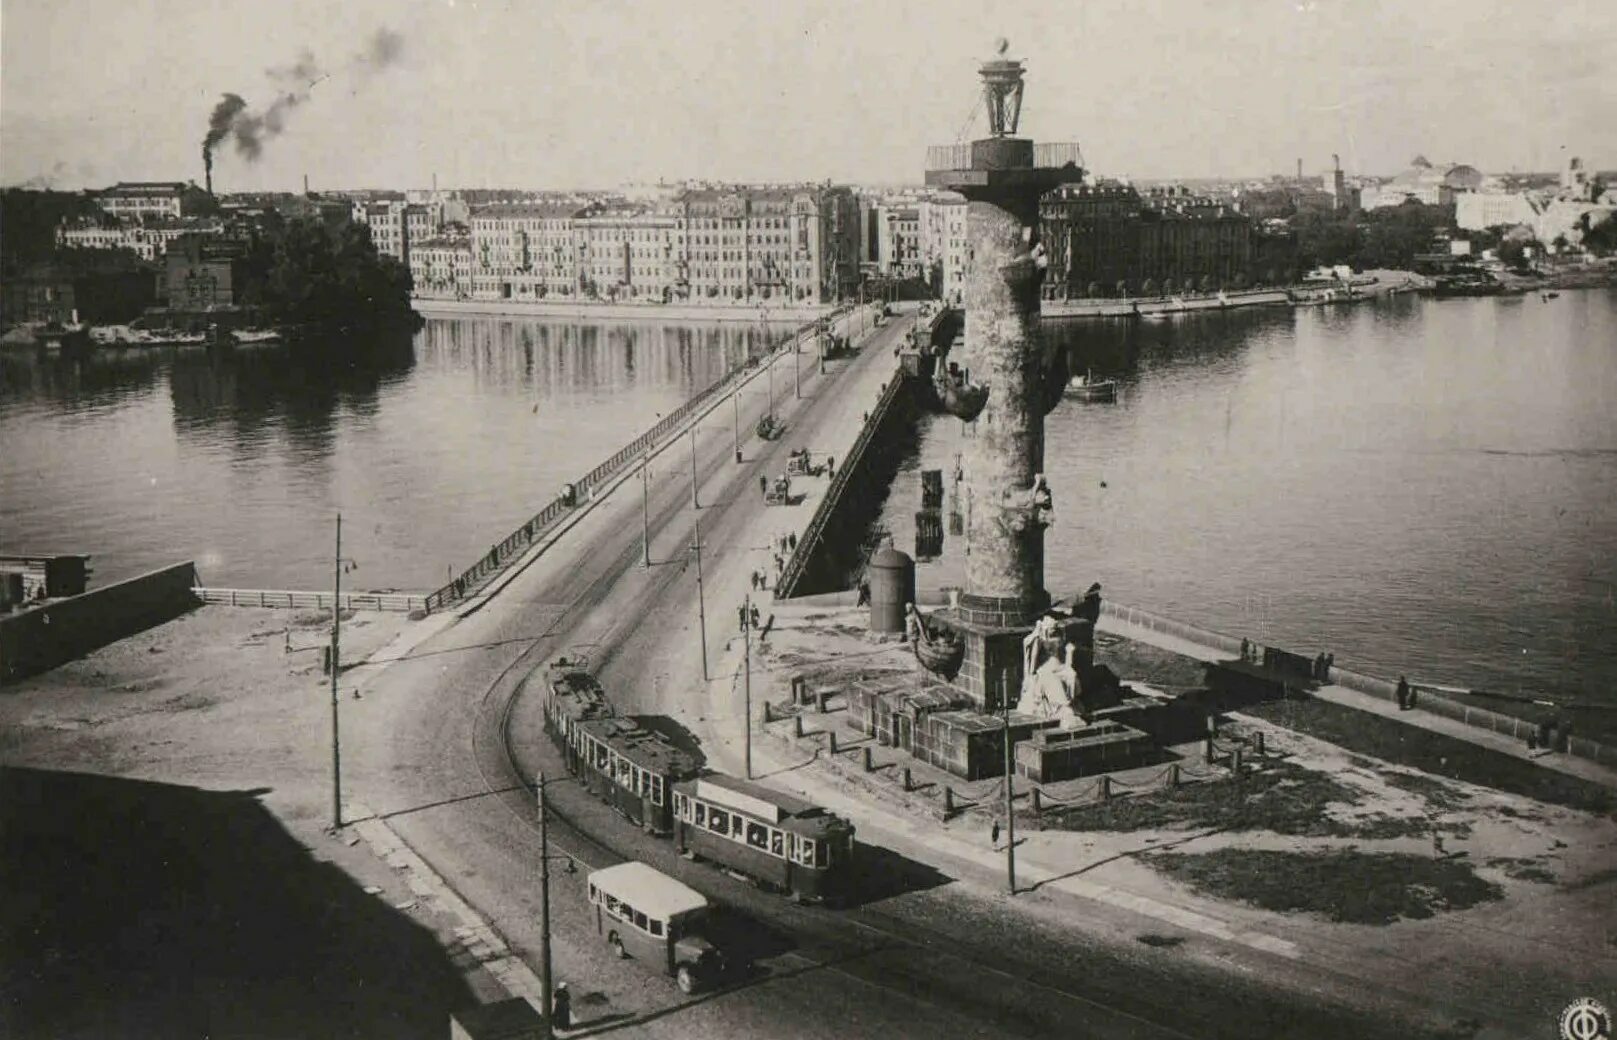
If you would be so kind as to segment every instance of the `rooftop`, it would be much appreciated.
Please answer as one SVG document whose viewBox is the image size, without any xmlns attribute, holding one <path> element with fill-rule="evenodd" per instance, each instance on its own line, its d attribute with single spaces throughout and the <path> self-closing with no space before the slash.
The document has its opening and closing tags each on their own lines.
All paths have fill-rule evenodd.
<svg viewBox="0 0 1617 1040">
<path fill-rule="evenodd" d="M 655 918 L 666 920 L 688 912 L 704 909 L 709 904 L 702 895 L 679 881 L 641 862 L 630 861 L 592 872 L 587 879 L 590 885 L 630 903 L 635 909 Z"/>
</svg>

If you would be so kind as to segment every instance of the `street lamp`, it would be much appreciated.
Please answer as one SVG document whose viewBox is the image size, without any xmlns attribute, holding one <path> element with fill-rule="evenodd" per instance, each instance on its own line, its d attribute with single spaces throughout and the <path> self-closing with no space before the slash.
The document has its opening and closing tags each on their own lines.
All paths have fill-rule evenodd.
<svg viewBox="0 0 1617 1040">
<path fill-rule="evenodd" d="M 732 392 L 733 414 L 734 456 L 737 464 L 742 463 L 742 455 L 739 436 L 739 387 Z"/>
<path fill-rule="evenodd" d="M 705 624 L 705 596 L 702 571 L 701 554 L 700 515 L 696 516 L 692 548 L 695 560 L 698 597 L 698 614 L 703 676 L 705 682 L 710 681 Z"/>
<path fill-rule="evenodd" d="M 742 627 L 744 639 L 744 743 L 745 777 L 750 781 L 753 777 L 752 753 L 751 668 L 751 653 L 752 607 L 750 593 L 744 600 L 742 619 Z"/>
<path fill-rule="evenodd" d="M 651 563 L 650 552 L 649 509 L 649 477 L 648 470 L 650 455 L 650 447 L 648 443 L 643 455 L 641 470 L 643 495 L 642 504 L 643 538 L 643 566 L 649 568 Z"/>
</svg>

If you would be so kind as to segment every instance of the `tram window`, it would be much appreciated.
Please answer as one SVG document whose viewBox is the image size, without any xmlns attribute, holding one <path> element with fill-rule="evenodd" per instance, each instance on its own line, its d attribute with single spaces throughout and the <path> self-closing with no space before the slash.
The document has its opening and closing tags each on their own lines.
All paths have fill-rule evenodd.
<svg viewBox="0 0 1617 1040">
<path fill-rule="evenodd" d="M 826 843 L 822 842 L 812 842 L 813 862 L 813 866 L 824 868 L 827 864 L 826 847 Z"/>
<path fill-rule="evenodd" d="M 652 775 L 652 797 L 653 803 L 660 806 L 664 801 L 664 783 L 662 775 Z"/>
<path fill-rule="evenodd" d="M 746 840 L 749 845 L 762 849 L 767 848 L 768 838 L 767 829 L 761 824 L 749 822 L 746 826 Z"/>
<path fill-rule="evenodd" d="M 706 827 L 706 806 L 701 803 L 695 803 L 694 808 L 694 822 L 698 827 Z"/>
<path fill-rule="evenodd" d="M 783 851 L 784 839 L 783 832 L 776 830 L 770 830 L 770 850 L 773 855 L 780 857 L 784 855 Z"/>
<path fill-rule="evenodd" d="M 722 810 L 712 809 L 709 814 L 709 826 L 712 831 L 719 834 L 728 834 L 728 814 Z"/>
</svg>

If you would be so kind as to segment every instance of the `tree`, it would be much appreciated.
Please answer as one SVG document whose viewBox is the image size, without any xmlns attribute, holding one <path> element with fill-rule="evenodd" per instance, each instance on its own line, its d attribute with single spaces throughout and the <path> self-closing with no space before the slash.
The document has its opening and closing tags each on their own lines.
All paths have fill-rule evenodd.
<svg viewBox="0 0 1617 1040">
<path fill-rule="evenodd" d="M 410 307 L 411 277 L 407 268 L 395 258 L 378 255 L 366 226 L 350 224 L 334 229 L 318 219 L 267 223 L 264 233 L 248 246 L 247 267 L 257 285 L 254 294 L 275 322 L 328 329 L 377 330 L 417 327 L 421 321 Z"/>
</svg>

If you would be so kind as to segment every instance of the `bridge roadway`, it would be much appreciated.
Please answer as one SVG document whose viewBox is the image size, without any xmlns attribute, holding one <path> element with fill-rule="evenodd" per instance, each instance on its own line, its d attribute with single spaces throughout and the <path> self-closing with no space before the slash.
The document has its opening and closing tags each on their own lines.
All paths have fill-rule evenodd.
<svg viewBox="0 0 1617 1040">
<path fill-rule="evenodd" d="M 349 795 L 380 815 L 533 965 L 537 965 L 537 849 L 530 775 L 542 767 L 551 778 L 552 850 L 588 869 L 629 855 L 655 864 L 739 912 L 764 959 L 762 975 L 725 991 L 688 998 L 645 966 L 611 959 L 584 907 L 582 877 L 552 866 L 555 977 L 569 982 L 583 1031 L 654 1037 L 1043 1036 L 1127 1037 L 1416 1036 L 1417 1030 L 1310 993 L 1334 988 L 1321 978 L 1282 987 L 1261 972 L 1190 959 L 1131 941 L 1153 923 L 1099 903 L 1093 904 L 1094 932 L 1053 927 L 1035 911 L 1045 895 L 1018 896 L 1031 914 L 984 890 L 879 848 L 868 848 L 864 905 L 841 911 L 802 908 L 674 853 L 670 844 L 643 835 L 569 782 L 554 750 L 537 732 L 537 697 L 521 695 L 523 678 L 559 652 L 592 650 L 609 693 L 624 710 L 660 713 L 702 738 L 716 765 L 734 761 L 738 719 L 727 716 L 732 674 L 702 684 L 696 636 L 689 449 L 682 443 L 653 460 L 647 511 L 654 531 L 651 568 L 640 566 L 641 482 L 628 480 L 549 553 L 522 567 L 497 597 L 388 666 L 359 702 L 344 702 L 345 774 Z M 776 379 L 778 410 L 792 426 L 779 443 L 744 438 L 745 463 L 733 463 L 730 407 L 721 406 L 700 423 L 697 441 L 710 661 L 717 663 L 734 628 L 736 600 L 786 510 L 765 508 L 757 491 L 758 475 L 780 472 L 788 451 L 803 444 L 836 455 L 858 432 L 856 418 L 893 372 L 893 348 L 909 321 L 893 321 L 856 357 L 819 378 L 805 355 L 803 401 L 794 401 L 790 360 Z M 762 377 L 742 397 L 740 427 L 749 431 L 766 407 Z M 790 511 L 805 523 L 812 501 Z M 666 652 L 669 639 L 683 644 L 684 654 Z"/>
</svg>

